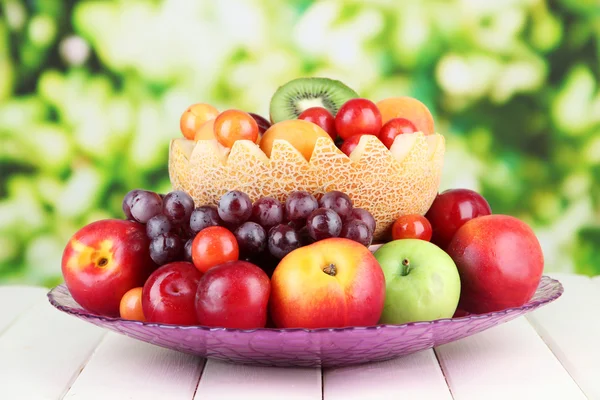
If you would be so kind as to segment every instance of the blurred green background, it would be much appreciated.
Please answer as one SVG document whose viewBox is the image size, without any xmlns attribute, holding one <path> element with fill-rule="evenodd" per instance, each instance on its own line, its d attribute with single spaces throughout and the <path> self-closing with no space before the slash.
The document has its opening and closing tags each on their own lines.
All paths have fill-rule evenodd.
<svg viewBox="0 0 600 400">
<path fill-rule="evenodd" d="M 165 192 L 170 188 L 167 169 L 169 139 L 179 136 L 179 114 L 192 102 L 209 102 L 221 109 L 232 107 L 267 115 L 269 98 L 278 86 L 298 76 L 325 76 L 341 80 L 372 101 L 396 95 L 414 95 L 429 106 L 435 117 L 438 130 L 448 138 L 442 189 L 460 186 L 478 190 L 487 198 L 494 212 L 512 214 L 532 224 L 543 246 L 547 271 L 573 271 L 589 275 L 600 274 L 600 11 L 598 0 L 532 0 L 374 1 L 368 2 L 296 0 L 284 3 L 264 0 L 210 1 L 98 1 L 0 0 L 0 282 L 52 285 L 60 281 L 60 259 L 66 241 L 78 228 L 95 219 L 122 216 L 121 199 L 128 190 L 139 187 Z"/>
</svg>

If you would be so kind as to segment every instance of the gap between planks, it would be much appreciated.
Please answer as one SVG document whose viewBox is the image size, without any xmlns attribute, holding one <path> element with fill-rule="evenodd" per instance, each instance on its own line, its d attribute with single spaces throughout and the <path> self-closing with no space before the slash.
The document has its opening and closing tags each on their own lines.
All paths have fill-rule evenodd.
<svg viewBox="0 0 600 400">
<path fill-rule="evenodd" d="M 105 333 L 102 329 L 54 309 L 45 297 L 19 316 L 0 338 L 0 399 L 55 399 L 59 398 Z"/>
<path fill-rule="evenodd" d="M 600 369 L 600 317 L 600 276 L 590 280 L 588 276 L 556 273 L 550 275 L 561 282 L 565 289 L 563 295 L 554 302 L 527 315 L 527 319 L 585 394 L 591 399 L 600 399 L 600 385 L 597 379 L 597 373 Z"/>
</svg>

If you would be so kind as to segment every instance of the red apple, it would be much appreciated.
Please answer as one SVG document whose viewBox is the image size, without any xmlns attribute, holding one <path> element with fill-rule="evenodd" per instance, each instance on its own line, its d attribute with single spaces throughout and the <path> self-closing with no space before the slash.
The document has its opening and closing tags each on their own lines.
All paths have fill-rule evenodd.
<svg viewBox="0 0 600 400">
<path fill-rule="evenodd" d="M 230 261 L 210 269 L 205 273 L 199 283 L 196 295 L 195 306 L 197 318 L 199 323 L 206 326 L 245 329 L 261 328 L 266 327 L 268 302 L 271 290 L 269 278 L 264 271 L 254 264 L 244 261 Z"/>
<path fill-rule="evenodd" d="M 482 216 L 491 214 L 491 209 L 487 201 L 479 194 L 473 190 L 465 189 L 449 189 L 437 195 L 425 216 L 432 226 L 432 233 L 431 242 L 437 245 L 445 250 L 458 229 L 469 220 Z"/>
<path fill-rule="evenodd" d="M 94 222 L 82 228 L 72 236 L 64 250 L 62 258 L 62 272 L 66 285 L 74 299 L 84 308 L 94 313 L 115 317 L 119 316 L 120 302 L 124 294 L 132 288 L 142 286 L 149 275 L 156 267 L 149 255 L 149 240 L 146 235 L 145 225 L 132 221 L 106 219 Z"/>
<path fill-rule="evenodd" d="M 148 322 L 181 325 L 194 325 L 198 324 L 194 307 L 195 301 L 195 296 L 202 273 L 190 262 L 173 262 L 164 265 L 152 273 L 144 285 L 142 295 L 143 314 Z"/>
<path fill-rule="evenodd" d="M 329 238 L 295 250 L 284 257 L 274 271 L 271 282 L 272 289 L 270 303 L 270 312 L 275 325 L 280 328 L 307 328 L 311 329 L 331 327 L 366 326 L 377 324 L 383 310 L 385 295 L 385 279 L 382 269 L 372 253 L 365 246 L 350 239 L 338 238 Z"/>
<path fill-rule="evenodd" d="M 500 215 L 489 215 L 470 220 L 457 231 L 448 248 L 447 252 L 456 263 L 461 280 L 461 294 L 458 308 L 464 311 L 477 314 L 501 310 L 511 307 L 519 307 L 531 299 L 539 284 L 543 271 L 544 261 L 541 246 L 533 231 L 526 223 L 512 216 Z"/>
</svg>

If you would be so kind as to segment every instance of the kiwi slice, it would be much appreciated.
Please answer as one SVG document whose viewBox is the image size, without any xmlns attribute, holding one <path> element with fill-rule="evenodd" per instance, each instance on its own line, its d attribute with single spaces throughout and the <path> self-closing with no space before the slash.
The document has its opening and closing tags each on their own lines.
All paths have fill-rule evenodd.
<svg viewBox="0 0 600 400">
<path fill-rule="evenodd" d="M 344 103 L 350 99 L 359 97 L 355 91 L 339 81 L 326 78 L 314 77 L 308 78 L 297 78 L 279 87 L 272 97 L 270 104 L 270 117 L 273 124 L 281 121 L 295 119 L 305 110 L 312 107 L 324 107 L 335 117 L 339 109 Z"/>
</svg>

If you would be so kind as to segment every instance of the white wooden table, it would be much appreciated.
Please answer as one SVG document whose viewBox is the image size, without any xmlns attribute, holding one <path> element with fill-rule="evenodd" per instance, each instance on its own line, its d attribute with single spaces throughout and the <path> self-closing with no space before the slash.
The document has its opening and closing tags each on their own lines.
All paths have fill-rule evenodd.
<svg viewBox="0 0 600 400">
<path fill-rule="evenodd" d="M 329 400 L 376 399 L 565 399 L 600 399 L 600 279 L 566 274 L 550 274 L 564 283 L 565 293 L 561 298 L 531 314 L 465 339 L 405 357 L 368 365 L 329 369 L 275 368 L 242 366 L 194 357 L 141 342 L 101 329 L 55 310 L 46 299 L 47 289 L 28 287 L 0 287 L 0 400 L 80 399 L 87 400 L 123 399 L 166 400 L 252 399 L 325 399 Z"/>
</svg>

